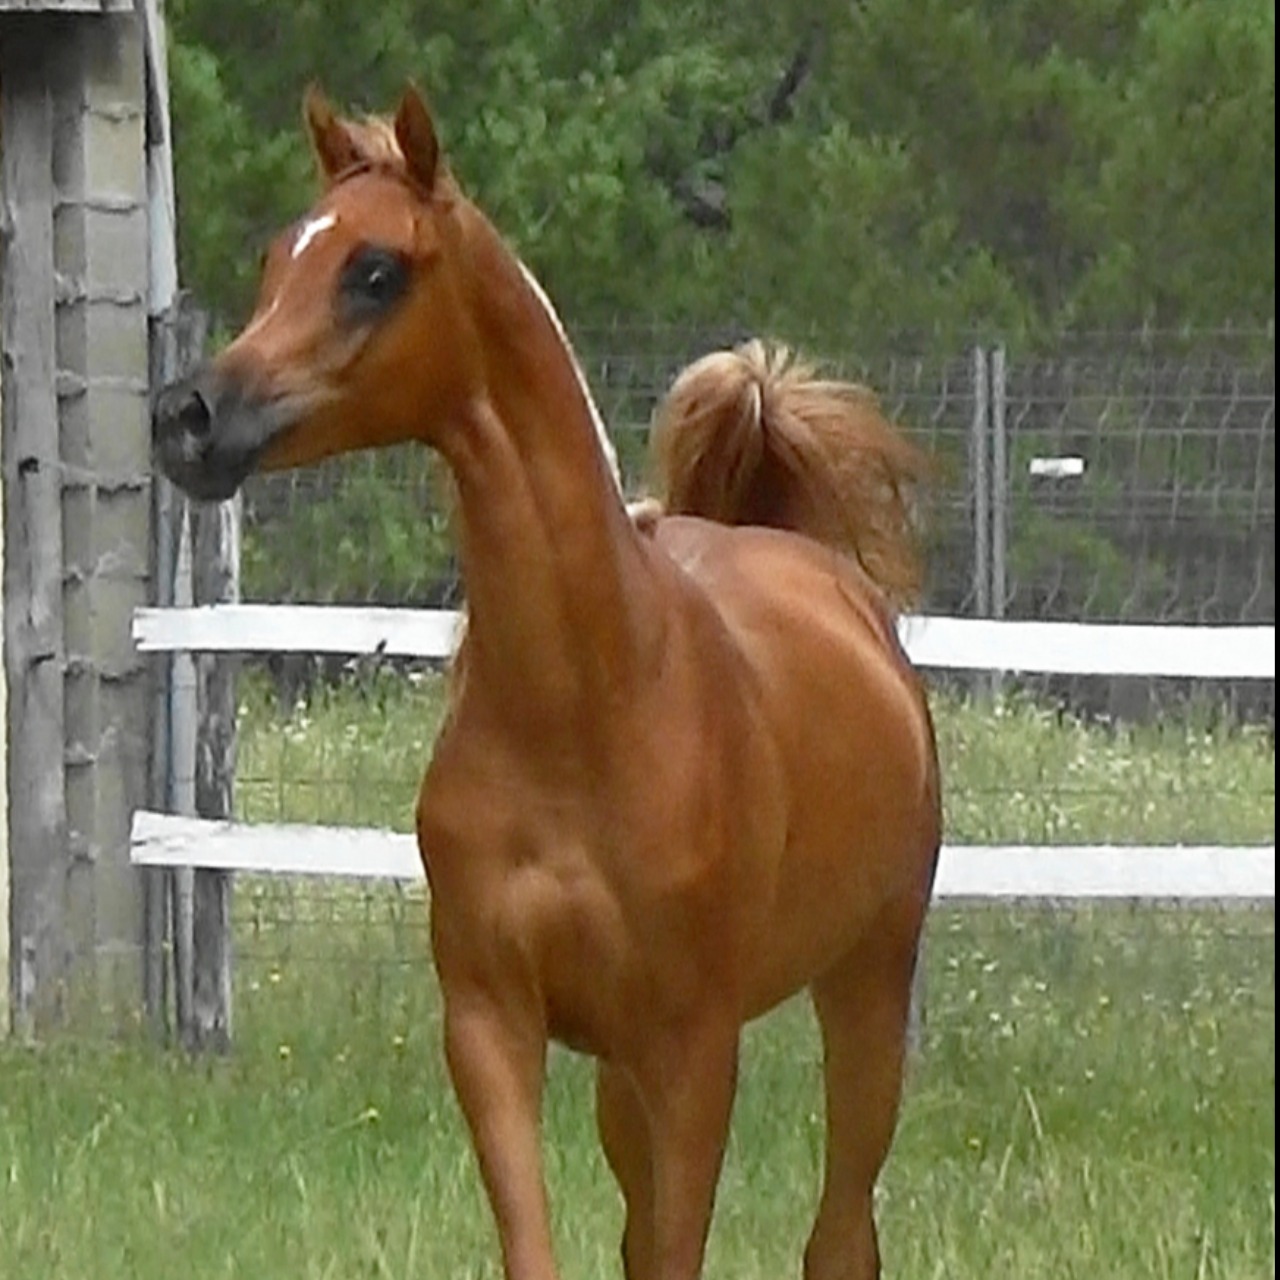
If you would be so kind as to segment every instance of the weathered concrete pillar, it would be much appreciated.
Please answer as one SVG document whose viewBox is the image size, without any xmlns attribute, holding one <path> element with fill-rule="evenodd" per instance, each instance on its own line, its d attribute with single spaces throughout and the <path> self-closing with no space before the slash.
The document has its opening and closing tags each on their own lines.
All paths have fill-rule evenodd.
<svg viewBox="0 0 1280 1280">
<path fill-rule="evenodd" d="M 130 639 L 131 614 L 149 598 L 150 510 L 148 383 L 148 238 L 145 130 L 145 63 L 141 25 L 132 14 L 78 22 L 66 53 L 55 121 L 55 265 L 62 282 L 56 310 L 59 363 L 59 402 L 64 480 L 63 494 L 66 781 L 68 835 L 72 862 L 68 899 L 71 928 L 80 946 L 91 951 L 94 982 L 80 993 L 110 1023 L 133 1018 L 140 1006 L 142 916 L 140 876 L 128 863 L 130 818 L 148 794 L 147 672 Z"/>
<path fill-rule="evenodd" d="M 132 611 L 148 600 L 151 536 L 148 418 L 148 227 L 144 21 L 160 21 L 154 4 L 106 0 L 92 7 L 0 2 L 0 409 L 0 451 L 3 455 L 4 660 L 7 679 L 8 794 L 9 922 L 9 1013 L 19 1034 L 36 1035 L 90 1013 L 93 1025 L 132 1023 L 140 1005 L 142 921 L 140 879 L 127 862 L 131 809 L 145 800 L 148 777 L 148 674 L 129 640 Z"/>
</svg>

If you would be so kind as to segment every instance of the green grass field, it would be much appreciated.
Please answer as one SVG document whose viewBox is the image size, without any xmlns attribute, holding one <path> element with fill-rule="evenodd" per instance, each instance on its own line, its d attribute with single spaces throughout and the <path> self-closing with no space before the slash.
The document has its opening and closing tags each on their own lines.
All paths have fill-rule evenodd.
<svg viewBox="0 0 1280 1280">
<path fill-rule="evenodd" d="M 496 1245 L 439 1050 L 439 1011 L 418 894 L 391 889 L 255 881 L 237 886 L 237 1048 L 229 1060 L 193 1062 L 139 1042 L 0 1048 L 0 1275 L 65 1280 L 372 1277 L 497 1278 Z M 1113 907 L 935 911 L 926 946 L 928 1021 L 879 1202 L 886 1276 L 915 1280 L 1066 1280 L 1120 1277 L 1250 1279 L 1274 1276 L 1274 911 Z M 952 841 L 1274 841 L 1274 749 L 1268 736 L 1188 721 L 1120 733 L 1073 723 L 1019 701 L 994 710 L 941 699 L 938 711 Z M 435 682 L 401 685 L 378 677 L 281 718 L 261 686 L 247 685 L 238 792 L 242 812 L 256 820 L 326 820 L 406 827 L 439 707 Z M 743 1077 L 706 1271 L 715 1280 L 795 1278 L 816 1195 L 821 1122 L 817 1039 L 806 1004 L 797 1000 L 747 1030 Z M 620 1206 L 594 1141 L 589 1064 L 557 1052 L 549 1078 L 545 1146 L 565 1280 L 616 1276 Z"/>
<path fill-rule="evenodd" d="M 1239 729 L 1192 708 L 1157 724 L 1116 729 L 1074 720 L 1018 696 L 994 706 L 940 695 L 934 702 L 939 748 L 944 768 L 947 839 L 953 843 L 1254 843 L 1274 840 L 1274 744 L 1261 726 Z M 241 816 L 250 821 L 315 821 L 412 829 L 414 797 L 443 711 L 440 680 L 424 675 L 405 679 L 386 673 L 375 673 L 350 685 L 319 689 L 309 703 L 285 717 L 278 714 L 264 680 L 245 680 L 236 795 Z"/>
</svg>

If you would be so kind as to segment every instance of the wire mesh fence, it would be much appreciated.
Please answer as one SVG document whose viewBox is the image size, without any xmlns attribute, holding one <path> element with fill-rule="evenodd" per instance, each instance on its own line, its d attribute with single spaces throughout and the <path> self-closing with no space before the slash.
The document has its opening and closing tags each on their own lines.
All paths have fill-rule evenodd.
<svg viewBox="0 0 1280 1280">
<path fill-rule="evenodd" d="M 810 344 L 824 367 L 873 387 L 889 415 L 930 453 L 936 476 L 923 508 L 928 571 L 924 610 L 959 615 L 1142 622 L 1267 623 L 1275 619 L 1275 368 L 1273 331 L 1204 334 L 1064 335 L 1048 354 L 1007 352 L 992 345 L 858 357 L 834 339 Z M 306 472 L 253 480 L 245 498 L 243 587 L 245 599 L 437 606 L 462 602 L 443 486 L 427 450 L 406 448 L 342 459 Z M 733 338 L 723 334 L 622 326 L 579 334 L 580 357 L 618 447 L 629 493 L 645 491 L 648 422 L 671 380 L 689 360 Z M 1274 687 L 1075 677 L 1028 680 L 1022 684 L 1091 714 L 1152 717 L 1166 704 L 1186 699 L 1231 705 L 1237 714 L 1274 721 Z M 278 657 L 271 662 L 287 701 L 324 669 L 331 674 L 343 664 Z M 1067 458 L 1079 469 L 1048 466 Z"/>
<path fill-rule="evenodd" d="M 888 412 L 937 458 L 937 482 L 926 511 L 932 572 L 924 609 L 970 615 L 1139 621 L 1274 622 L 1274 339 L 1269 333 L 1192 339 L 1066 340 L 1052 356 L 1020 356 L 985 347 L 861 360 L 826 352 L 826 367 L 872 386 Z M 1265 844 L 1274 842 L 1274 684 L 1075 677 L 1006 680 L 993 700 L 991 680 L 932 679 L 950 842 L 960 844 Z M 416 793 L 444 708 L 444 675 L 429 662 L 286 657 L 241 664 L 235 814 L 252 823 L 302 822 L 411 829 Z M 463 604 L 442 485 L 426 449 L 408 448 L 341 459 L 307 471 L 253 480 L 244 498 L 243 587 L 246 600 L 445 606 Z M 312 1021 L 359 1008 L 395 1027 L 429 984 L 424 890 L 385 882 L 242 876 L 233 899 L 238 1035 L 279 1012 L 278 990 L 305 988 Z M 944 989 L 968 962 L 950 950 L 983 947 L 984 930 L 1023 938 L 1029 926 L 1052 938 L 1058 976 L 1092 984 L 1098 935 L 1116 927 L 1113 951 L 1151 934 L 1161 962 L 1119 986 L 1149 989 L 1155 1001 L 1186 999 L 1176 957 L 1189 938 L 1235 938 L 1251 969 L 1273 973 L 1274 910 L 1073 908 L 1044 919 L 1042 908 L 1009 906 L 968 916 L 947 907 L 931 928 L 950 939 L 930 969 Z M 582 361 L 618 444 L 629 493 L 644 491 L 647 422 L 676 371 L 717 341 L 698 334 L 617 330 L 580 335 Z M 1081 458 L 1083 473 L 1045 473 L 1036 459 Z M 262 1023 L 254 1035 L 297 1035 Z"/>
<path fill-rule="evenodd" d="M 1108 723 L 1072 714 L 1019 690 L 992 700 L 935 688 L 933 701 L 943 773 L 947 840 L 957 844 L 1176 844 L 1241 845 L 1274 843 L 1274 740 L 1267 725 L 1240 725 L 1181 703 L 1150 723 Z M 247 821 L 325 823 L 411 830 L 417 790 L 445 704 L 442 675 L 359 668 L 336 680 L 320 682 L 290 709 L 281 708 L 264 672 L 248 672 L 242 682 L 236 807 Z M 384 882 L 254 877 L 241 879 L 235 892 L 237 965 L 241 982 L 274 983 L 291 965 L 336 999 L 334 1017 L 349 998 L 368 1008 L 398 1008 L 412 983 L 432 982 L 423 964 L 427 946 L 423 889 Z M 1108 945 L 1121 948 L 1150 929 L 1143 912 L 1158 912 L 1162 952 L 1171 966 L 1181 938 L 1204 930 L 1238 933 L 1254 969 L 1270 963 L 1274 908 L 1229 910 L 1074 906 L 1057 910 L 1052 932 L 1079 963 L 1058 973 L 1096 982 L 1087 940 L 1109 920 L 1122 936 Z M 1041 920 L 1044 909 L 1010 905 L 1007 920 Z M 965 914 L 944 906 L 947 920 Z"/>
<path fill-rule="evenodd" d="M 1273 621 L 1275 614 L 1275 352 L 1243 341 L 1210 347 L 1098 349 L 1036 361 L 1009 361 L 1005 393 L 1009 455 L 1009 573 L 1004 608 L 1014 616 L 1202 622 Z M 1034 477 L 1028 467 L 1035 455 L 1079 455 L 1089 467 L 1079 480 Z"/>
<path fill-rule="evenodd" d="M 1173 1050 L 1161 1037 L 1197 1018 L 1227 1013 L 1265 1044 L 1274 1042 L 1275 911 L 1249 906 L 1108 903 L 1063 905 L 1003 903 L 980 906 L 935 905 L 925 931 L 925 1056 L 959 1046 L 969 1061 L 1002 1056 L 1002 1043 L 1039 1041 L 1045 1054 L 1082 1028 L 1086 1043 L 1069 1049 L 1100 1073 L 1140 1051 L 1134 1042 L 1152 1042 L 1152 1067 L 1167 1070 L 1173 1057 L 1189 1077 L 1222 1065 L 1211 1034 Z M 237 1043 L 298 1048 L 306 1039 L 345 1044 L 348 1052 L 386 1053 L 410 1036 L 432 1052 L 441 1009 L 430 962 L 425 890 L 358 880 L 318 887 L 315 883 L 258 876 L 237 885 L 235 918 Z"/>
<path fill-rule="evenodd" d="M 833 343 L 816 353 L 831 370 L 871 385 L 892 417 L 934 456 L 938 475 L 926 509 L 931 570 L 926 607 L 940 612 L 1001 614 L 1021 617 L 1142 621 L 1267 622 L 1275 617 L 1275 335 L 1258 333 L 1204 335 L 1065 336 L 1053 354 L 1006 355 L 992 384 L 979 348 L 859 359 Z M 331 463 L 309 472 L 252 481 L 246 506 L 244 588 L 247 599 L 427 604 L 458 598 L 442 493 L 423 450 L 404 449 Z M 582 362 L 619 447 L 629 492 L 644 490 L 648 424 L 654 407 L 681 366 L 715 345 L 716 334 L 619 328 L 580 335 Z M 1006 541 L 1005 565 L 991 601 L 978 599 L 977 528 L 987 504 Z M 989 496 L 982 496 L 980 445 L 998 438 L 1006 459 L 1003 477 L 988 477 Z M 1082 459 L 1083 474 L 1037 474 L 1033 460 L 1066 456 Z"/>
</svg>

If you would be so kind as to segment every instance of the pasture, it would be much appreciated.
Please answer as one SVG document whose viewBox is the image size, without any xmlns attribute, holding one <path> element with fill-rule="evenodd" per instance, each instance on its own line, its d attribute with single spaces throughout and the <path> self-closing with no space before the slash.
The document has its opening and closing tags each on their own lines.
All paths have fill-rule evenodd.
<svg viewBox="0 0 1280 1280">
<path fill-rule="evenodd" d="M 389 887 L 242 881 L 237 888 L 237 1047 L 229 1060 L 192 1062 L 142 1042 L 0 1048 L 0 1236 L 4 1274 L 64 1280 L 171 1277 L 498 1277 L 493 1231 L 439 1051 L 439 1012 L 419 896 Z M 936 910 L 926 945 L 928 1020 L 880 1198 L 886 1275 L 911 1280 L 1131 1277 L 1260 1278 L 1274 1274 L 1274 911 L 1111 906 L 1060 910 L 1020 907 Z M 944 697 L 936 701 L 951 841 L 1274 841 L 1274 747 L 1270 738 L 1187 713 L 1148 728 L 1116 730 L 1081 724 L 1017 699 L 994 708 Z M 439 683 L 369 675 L 281 715 L 262 680 L 245 679 L 237 804 L 246 818 L 409 825 L 414 789 L 440 713 Z M 797 1000 L 748 1030 L 730 1150 L 722 1179 L 706 1275 L 727 1280 L 796 1276 L 816 1194 L 821 1138 L 818 1044 L 807 1006 Z M 548 1168 L 565 1277 L 615 1276 L 621 1205 L 595 1145 L 588 1064 L 556 1052 L 546 1102 Z"/>
</svg>

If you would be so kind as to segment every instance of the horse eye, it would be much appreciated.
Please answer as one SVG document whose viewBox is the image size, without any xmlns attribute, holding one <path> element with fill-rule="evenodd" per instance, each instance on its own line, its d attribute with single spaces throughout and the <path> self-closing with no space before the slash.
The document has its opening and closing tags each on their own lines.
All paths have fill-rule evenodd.
<svg viewBox="0 0 1280 1280">
<path fill-rule="evenodd" d="M 345 317 L 354 322 L 366 322 L 377 318 L 394 304 L 408 288 L 409 268 L 402 256 L 390 250 L 366 246 L 356 251 L 343 268 L 339 283 L 340 304 Z"/>
</svg>

